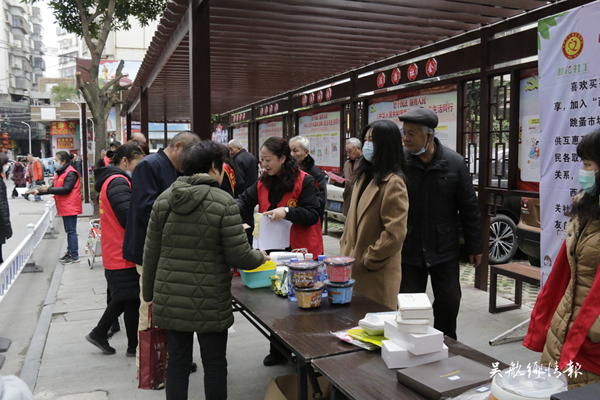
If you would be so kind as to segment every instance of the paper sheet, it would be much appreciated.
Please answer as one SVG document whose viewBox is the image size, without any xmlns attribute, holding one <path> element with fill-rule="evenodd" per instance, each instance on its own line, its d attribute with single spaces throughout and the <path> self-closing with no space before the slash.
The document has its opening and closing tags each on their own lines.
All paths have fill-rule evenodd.
<svg viewBox="0 0 600 400">
<path fill-rule="evenodd" d="M 343 183 L 348 180 L 346 179 L 341 177 L 329 171 L 326 172 L 326 173 L 332 181 L 333 181 L 337 183 Z"/>
<path fill-rule="evenodd" d="M 290 246 L 290 233 L 292 222 L 285 220 L 274 222 L 272 222 L 270 218 L 264 215 L 262 215 L 260 219 L 258 241 L 259 249 L 265 251 L 263 250 L 285 249 Z"/>
</svg>

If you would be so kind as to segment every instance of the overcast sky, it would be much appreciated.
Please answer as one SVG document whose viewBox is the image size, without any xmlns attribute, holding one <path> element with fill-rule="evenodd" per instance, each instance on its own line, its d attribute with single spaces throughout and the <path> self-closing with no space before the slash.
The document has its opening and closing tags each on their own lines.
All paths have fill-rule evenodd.
<svg viewBox="0 0 600 400">
<path fill-rule="evenodd" d="M 57 54 L 59 46 L 57 40 L 56 29 L 58 26 L 52 12 L 48 7 L 46 1 L 42 1 L 37 3 L 41 9 L 43 20 L 43 25 L 44 31 L 43 40 L 46 50 L 44 57 L 46 65 L 46 70 L 44 76 L 49 77 L 60 77 L 58 67 L 59 60 Z"/>
</svg>

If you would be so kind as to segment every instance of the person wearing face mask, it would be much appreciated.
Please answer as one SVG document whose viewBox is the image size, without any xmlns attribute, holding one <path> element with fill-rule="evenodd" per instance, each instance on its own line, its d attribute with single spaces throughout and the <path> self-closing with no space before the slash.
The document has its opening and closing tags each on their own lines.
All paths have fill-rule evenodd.
<svg viewBox="0 0 600 400">
<path fill-rule="evenodd" d="M 63 264 L 68 264 L 79 263 L 78 243 L 77 234 L 77 216 L 82 213 L 82 202 L 80 176 L 72 165 L 74 155 L 70 154 L 65 151 L 60 151 L 55 154 L 54 163 L 55 174 L 53 185 L 49 187 L 45 186 L 31 193 L 35 195 L 39 194 L 42 195 L 50 194 L 54 195 L 58 215 L 62 216 L 65 231 L 67 234 L 67 251 L 65 255 L 58 260 Z"/>
<path fill-rule="evenodd" d="M 152 210 L 145 243 L 142 278 L 144 300 L 152 304 L 153 324 L 164 328 L 167 336 L 168 365 L 166 375 L 166 399 L 188 399 L 189 373 L 192 360 L 194 336 L 198 339 L 204 372 L 204 390 L 206 399 L 219 400 L 227 398 L 227 364 L 226 353 L 229 328 L 234 320 L 231 303 L 231 267 L 247 270 L 255 269 L 270 258 L 259 250 L 253 250 L 247 241 L 239 210 L 234 199 L 220 188 L 224 175 L 222 149 L 214 142 L 204 141 L 185 149 L 180 165 L 184 176 L 179 178 L 164 192 L 158 197 Z"/>
<path fill-rule="evenodd" d="M 583 167 L 579 173 L 579 182 L 583 191 L 573 198 L 572 208 L 567 214 L 570 218 L 567 223 L 565 240 L 544 286 L 538 297 L 532 313 L 527 335 L 523 343 L 529 349 L 542 353 L 541 364 L 555 366 L 558 362 L 558 367 L 562 372 L 570 363 L 581 366 L 577 374 L 565 374 L 569 384 L 569 390 L 582 386 L 600 382 L 600 321 L 597 317 L 600 313 L 600 278 L 598 274 L 600 255 L 600 129 L 583 136 L 577 147 L 577 154 L 583 162 Z"/>
<path fill-rule="evenodd" d="M 375 122 L 365 127 L 361 137 L 363 144 L 363 160 L 354 173 L 355 182 L 344 232 L 340 240 L 340 253 L 356 259 L 352 271 L 352 277 L 355 281 L 354 290 L 393 309 L 397 309 L 397 299 L 402 278 L 401 264 L 403 243 L 406 233 L 408 206 L 408 198 L 406 186 L 405 169 L 401 135 L 397 125 L 390 121 L 384 120 Z"/>
<path fill-rule="evenodd" d="M 4 179 L 0 179 L 0 265 L 3 261 L 2 250 L 2 245 L 13 235 L 10 219 L 10 214 L 8 201 L 6 183 L 5 185 Z M 8 156 L 4 153 L 0 153 L 0 169 L 1 167 L 4 175 L 8 169 Z"/>
<path fill-rule="evenodd" d="M 127 219 L 123 244 L 123 259 L 135 263 L 138 272 L 141 277 L 145 242 L 148 223 L 153 205 L 157 197 L 171 185 L 182 171 L 181 160 L 183 150 L 201 141 L 198 135 L 190 131 L 184 131 L 177 134 L 170 142 L 166 149 L 160 149 L 155 153 L 149 155 L 138 163 L 133 173 L 132 180 L 131 200 Z M 138 329 L 143 330 L 148 329 L 148 304 L 141 298 Z M 135 363 L 139 366 L 139 345 Z"/>
<path fill-rule="evenodd" d="M 119 147 L 114 151 L 110 151 L 106 154 L 111 160 L 109 165 L 96 169 L 96 176 L 95 189 L 99 196 L 100 219 L 102 230 L 102 259 L 108 286 L 107 291 L 107 307 L 99 322 L 86 338 L 91 343 L 107 354 L 114 354 L 116 350 L 108 344 L 108 339 L 112 333 L 118 331 L 118 318 L 123 312 L 128 342 L 126 356 L 135 358 L 138 341 L 138 312 L 140 304 L 139 275 L 133 263 L 122 258 L 122 248 L 131 196 L 131 179 L 132 173 L 138 162 L 142 160 L 145 154 L 135 143 L 128 143 Z"/>
<path fill-rule="evenodd" d="M 442 145 L 435 135 L 435 129 L 438 124 L 438 117 L 432 110 L 425 108 L 412 108 L 398 118 L 403 124 L 404 153 L 407 165 L 407 183 L 410 207 L 408 215 L 407 234 L 402 253 L 402 278 L 401 293 L 425 293 L 430 275 L 435 300 L 433 304 L 434 316 L 434 327 L 456 340 L 456 321 L 460 305 L 461 291 L 459 276 L 459 219 L 462 226 L 466 249 L 474 266 L 479 266 L 483 249 L 481 219 L 477 200 L 468 169 L 463 157 L 449 148 Z"/>
</svg>

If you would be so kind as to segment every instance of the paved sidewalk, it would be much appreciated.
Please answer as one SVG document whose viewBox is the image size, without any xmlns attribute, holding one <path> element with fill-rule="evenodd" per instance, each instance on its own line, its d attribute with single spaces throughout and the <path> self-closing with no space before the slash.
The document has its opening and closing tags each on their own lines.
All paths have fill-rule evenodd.
<svg viewBox="0 0 600 400">
<path fill-rule="evenodd" d="M 58 290 L 50 294 L 56 297 L 34 393 L 37 399 L 85 400 L 116 399 L 164 399 L 165 391 L 147 391 L 137 389 L 135 359 L 125 357 L 126 339 L 124 330 L 118 333 L 111 340 L 111 344 L 118 352 L 114 355 L 105 355 L 85 340 L 85 336 L 95 325 L 104 310 L 106 298 L 106 284 L 100 258 L 93 269 L 88 268 L 84 249 L 88 226 L 87 219 L 80 219 L 78 223 L 81 263 L 64 266 Z M 526 349 L 518 342 L 492 347 L 487 344 L 490 339 L 528 318 L 531 311 L 528 307 L 518 310 L 492 315 L 487 312 L 488 294 L 463 284 L 463 299 L 458 322 L 458 332 L 459 340 L 481 351 L 508 363 L 517 361 L 522 365 L 539 360 L 540 356 Z M 267 368 L 262 365 L 262 360 L 268 351 L 268 341 L 243 317 L 236 315 L 234 324 L 229 333 L 228 351 L 229 373 L 228 379 L 229 399 L 262 400 L 272 377 L 294 373 L 294 369 L 289 363 L 283 366 Z M 203 399 L 202 368 L 190 376 L 190 399 Z M 326 255 L 336 255 L 339 251 L 339 233 L 334 232 L 324 238 Z M 195 346 L 194 360 L 200 364 L 199 347 Z M 501 304 L 507 301 L 500 299 Z"/>
</svg>

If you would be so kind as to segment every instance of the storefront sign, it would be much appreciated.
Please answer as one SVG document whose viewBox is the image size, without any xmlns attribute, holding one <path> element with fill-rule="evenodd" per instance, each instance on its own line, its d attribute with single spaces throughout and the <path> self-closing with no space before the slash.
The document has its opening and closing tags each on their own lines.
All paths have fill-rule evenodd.
<svg viewBox="0 0 600 400">
<path fill-rule="evenodd" d="M 54 121 L 50 123 L 50 135 L 77 135 L 77 128 L 80 122 L 77 121 Z"/>
<path fill-rule="evenodd" d="M 326 171 L 340 172 L 340 111 L 332 111 L 330 112 L 322 112 L 314 114 L 305 114 L 299 118 L 299 135 L 307 137 L 310 142 L 310 154 L 314 159 L 317 166 Z"/>
<path fill-rule="evenodd" d="M 398 121 L 398 117 L 414 107 L 424 107 L 429 108 L 437 114 L 439 121 L 438 127 L 436 129 L 436 137 L 445 145 L 456 151 L 457 139 L 457 96 L 456 85 L 445 85 L 445 86 L 397 95 L 373 99 L 369 107 L 368 122 L 371 123 L 378 120 L 390 120 L 402 128 L 402 122 Z"/>
<path fill-rule="evenodd" d="M 418 74 L 418 68 L 416 64 L 417 63 L 414 63 L 410 65 L 407 71 L 407 76 L 409 80 L 410 81 L 414 81 L 416 78 Z"/>
<path fill-rule="evenodd" d="M 399 68 L 395 68 L 392 72 L 391 76 L 391 80 L 394 85 L 396 85 L 400 82 L 401 78 L 401 73 Z"/>
<path fill-rule="evenodd" d="M 437 71 L 437 61 L 434 59 L 436 58 L 432 58 L 428 60 L 426 66 L 426 73 L 428 77 L 433 77 Z"/>
<path fill-rule="evenodd" d="M 385 74 L 384 72 L 380 72 L 378 75 L 377 80 L 377 84 L 378 88 L 383 88 L 385 84 Z"/>
<path fill-rule="evenodd" d="M 275 121 L 272 120 L 270 121 L 261 122 L 258 127 L 259 143 L 259 147 L 263 145 L 266 140 L 271 137 L 283 137 L 283 123 L 281 120 Z"/>
<path fill-rule="evenodd" d="M 57 141 L 56 148 L 60 150 L 63 149 L 73 149 L 74 147 L 74 140 L 71 136 L 67 138 L 57 138 Z"/>
<path fill-rule="evenodd" d="M 577 154 L 577 146 L 583 137 L 600 126 L 600 103 L 598 99 L 598 89 L 600 85 L 600 54 L 597 50 L 598 38 L 597 22 L 600 17 L 600 3 L 593 2 L 558 15 L 538 20 L 539 96 L 541 137 L 540 142 L 541 177 L 540 184 L 541 228 L 541 272 L 542 284 L 547 279 L 565 237 L 566 226 L 569 218 L 565 213 L 571 209 L 573 196 L 577 195 L 581 189 L 578 179 L 579 170 L 583 167 L 582 161 Z"/>
</svg>

